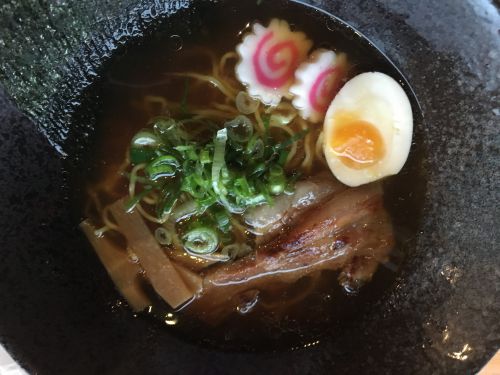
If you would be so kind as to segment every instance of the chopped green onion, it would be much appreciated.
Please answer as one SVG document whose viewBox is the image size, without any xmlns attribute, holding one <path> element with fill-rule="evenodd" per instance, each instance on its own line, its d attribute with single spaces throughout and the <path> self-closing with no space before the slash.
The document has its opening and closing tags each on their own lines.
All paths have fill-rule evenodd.
<svg viewBox="0 0 500 375">
<path fill-rule="evenodd" d="M 284 181 L 278 180 L 274 180 L 274 179 L 270 181 L 269 190 L 272 195 L 278 195 L 282 194 L 285 190 L 285 185 Z"/>
<path fill-rule="evenodd" d="M 272 204 L 273 203 L 273 199 L 269 191 L 269 189 L 264 182 L 259 179 L 257 179 L 255 183 L 256 183 L 257 188 L 261 193 L 265 200 L 268 204 Z"/>
<path fill-rule="evenodd" d="M 301 173 L 295 173 L 290 177 L 289 177 L 288 181 L 285 187 L 284 193 L 288 195 L 290 195 L 294 193 L 295 189 L 295 184 L 299 179 L 301 177 Z"/>
<path fill-rule="evenodd" d="M 284 141 L 276 142 L 271 136 L 269 131 L 271 122 L 280 121 L 284 123 L 292 120 L 267 114 L 262 117 L 264 125 L 264 136 L 254 131 L 254 125 L 248 117 L 241 115 L 225 123 L 223 129 L 218 130 L 212 142 L 204 143 L 192 141 L 189 136 L 183 129 L 183 120 L 177 121 L 170 118 L 159 117 L 152 120 L 153 130 L 142 130 L 134 137 L 130 151 L 132 165 L 136 162 L 136 172 L 144 167 L 144 175 L 138 176 L 134 173 L 130 178 L 130 184 L 141 184 L 143 191 L 128 201 L 131 210 L 151 191 L 157 196 L 156 213 L 159 222 L 164 222 L 171 216 L 173 222 L 180 221 L 196 216 L 209 220 L 219 237 L 219 242 L 226 244 L 233 241 L 231 234 L 231 214 L 242 214 L 247 208 L 267 203 L 272 205 L 274 196 L 293 191 L 293 181 L 284 172 L 291 145 L 306 134 L 307 130 L 299 132 Z M 211 131 L 218 128 L 219 124 L 211 123 Z"/>
<path fill-rule="evenodd" d="M 269 190 L 272 195 L 278 195 L 283 193 L 285 189 L 286 185 L 286 179 L 284 173 L 283 168 L 278 165 L 272 165 L 269 170 Z"/>
<path fill-rule="evenodd" d="M 210 152 L 207 150 L 205 149 L 201 151 L 200 156 L 200 163 L 203 164 L 207 164 L 211 163 Z"/>
<path fill-rule="evenodd" d="M 272 165 L 269 170 L 269 175 L 272 177 L 284 177 L 284 173 L 283 168 L 278 165 Z"/>
<path fill-rule="evenodd" d="M 217 227 L 224 233 L 228 233 L 231 228 L 230 221 L 230 217 L 226 212 L 225 210 L 216 210 L 214 213 L 214 217 L 217 224 Z"/>
<path fill-rule="evenodd" d="M 264 153 L 265 146 L 263 140 L 260 138 L 255 134 L 249 140 L 245 151 L 248 156 L 250 160 L 254 160 L 259 159 L 263 157 Z"/>
<path fill-rule="evenodd" d="M 141 192 L 135 195 L 125 202 L 125 210 L 128 214 L 129 213 L 133 210 L 142 199 L 152 192 L 152 187 L 145 187 L 145 189 Z"/>
<path fill-rule="evenodd" d="M 154 160 L 147 166 L 145 170 L 147 174 L 152 181 L 155 181 L 163 177 L 171 177 L 175 175 L 177 170 L 180 166 L 180 164 L 176 158 L 170 155 L 164 155 L 159 157 Z"/>
<path fill-rule="evenodd" d="M 135 166 L 144 163 L 148 163 L 156 157 L 157 157 L 157 152 L 156 154 L 157 149 L 155 149 L 148 147 L 138 147 L 132 146 L 129 150 L 129 157 L 131 165 Z"/>
<path fill-rule="evenodd" d="M 192 230 L 188 232 L 183 236 L 184 246 L 185 250 L 190 253 L 197 254 L 211 254 L 217 250 L 219 241 L 217 233 L 212 229 L 205 227 L 200 227 Z"/>
<path fill-rule="evenodd" d="M 244 91 L 240 91 L 237 95 L 235 100 L 236 104 L 236 108 L 237 108 L 239 112 L 245 115 L 249 115 L 256 112 L 259 106 L 259 101 L 253 98 L 245 92 Z"/>
<path fill-rule="evenodd" d="M 225 150 L 227 139 L 227 129 L 225 128 L 218 131 L 214 143 L 215 147 L 212 168 L 212 186 L 216 194 L 220 194 L 220 188 L 219 184 L 220 180 L 220 175 L 222 170 L 225 165 Z"/>
<path fill-rule="evenodd" d="M 264 136 L 264 140 L 267 142 L 269 134 L 270 123 L 271 117 L 268 115 L 266 115 L 262 117 L 265 132 Z"/>
<path fill-rule="evenodd" d="M 258 194 L 256 195 L 251 197 L 245 200 L 245 204 L 249 207 L 256 206 L 265 203 L 269 202 L 269 200 L 265 194 Z"/>
<path fill-rule="evenodd" d="M 286 148 L 290 146 L 294 143 L 300 140 L 305 137 L 305 136 L 309 131 L 309 129 L 303 129 L 287 139 L 280 143 L 275 146 L 275 149 L 278 151 Z"/>
<path fill-rule="evenodd" d="M 269 156 L 267 151 L 271 151 L 272 154 L 272 147 L 270 147 L 270 143 L 272 143 L 272 139 L 270 135 L 270 115 L 266 115 L 262 117 L 264 128 L 263 142 L 264 144 L 264 154 L 268 156 Z"/>
<path fill-rule="evenodd" d="M 154 134 L 147 130 L 142 130 L 139 132 L 133 137 L 132 142 L 132 146 L 139 147 L 158 147 L 161 143 L 160 139 Z"/>
<path fill-rule="evenodd" d="M 181 221 L 189 218 L 194 215 L 198 213 L 199 209 L 198 205 L 195 200 L 190 199 L 175 207 L 171 214 L 172 218 L 176 221 Z"/>
<path fill-rule="evenodd" d="M 172 192 L 168 194 L 164 193 L 161 200 L 157 205 L 157 216 L 159 220 L 163 223 L 168 219 L 171 213 L 179 198 L 180 193 L 178 190 Z"/>
<path fill-rule="evenodd" d="M 212 168 L 212 186 L 214 191 L 217 196 L 220 203 L 231 213 L 244 213 L 245 208 L 232 203 L 227 198 L 227 190 L 223 183 L 229 176 L 227 172 L 225 161 L 225 154 L 226 144 L 228 137 L 227 132 L 228 134 L 227 127 L 218 131 L 214 141 L 215 147 Z"/>
<path fill-rule="evenodd" d="M 150 185 L 154 187 L 158 187 L 160 185 L 159 184 L 150 180 L 149 178 L 135 175 L 134 176 L 133 178 L 135 182 L 145 185 Z M 126 172 L 121 174 L 123 175 L 123 176 L 130 180 L 132 177 L 132 175 L 130 173 Z"/>
<path fill-rule="evenodd" d="M 154 120 L 153 127 L 156 134 L 157 134 L 166 142 L 172 145 L 176 145 L 181 144 L 182 141 L 187 138 L 183 131 L 179 128 L 178 124 L 175 120 L 161 117 Z"/>
<path fill-rule="evenodd" d="M 200 212 L 202 213 L 208 208 L 215 204 L 217 202 L 217 198 L 213 195 L 209 195 L 197 201 L 197 202 L 200 207 Z"/>
<path fill-rule="evenodd" d="M 161 146 L 161 140 L 154 134 L 146 130 L 142 130 L 134 136 L 131 142 L 130 153 L 129 153 L 131 164 L 135 165 L 143 163 L 148 162 L 155 157 L 155 152 L 157 147 Z"/>
<path fill-rule="evenodd" d="M 266 170 L 266 168 L 267 168 L 265 163 L 261 162 L 253 167 L 254 168 L 250 171 L 250 175 L 253 176 L 259 176 L 263 174 Z"/>
<path fill-rule="evenodd" d="M 162 227 L 158 227 L 154 232 L 155 238 L 160 245 L 167 246 L 172 244 L 172 234 L 166 229 Z"/>
<path fill-rule="evenodd" d="M 239 143 L 243 143 L 248 141 L 252 137 L 254 128 L 252 123 L 250 119 L 245 116 L 241 115 L 230 121 L 225 123 L 225 127 L 227 131 L 228 138 L 232 141 Z"/>
<path fill-rule="evenodd" d="M 270 124 L 274 126 L 285 126 L 289 124 L 296 118 L 296 113 L 292 113 L 287 116 L 279 114 L 273 114 L 270 118 Z"/>
<path fill-rule="evenodd" d="M 286 163 L 289 155 L 289 151 L 288 150 L 284 148 L 279 152 L 278 163 L 280 166 L 284 166 Z"/>
<path fill-rule="evenodd" d="M 238 178 L 234 181 L 233 188 L 234 188 L 237 195 L 244 197 L 249 197 L 252 193 L 251 188 L 245 176 Z"/>
<path fill-rule="evenodd" d="M 182 146 L 177 146 L 173 147 L 173 149 L 184 154 L 187 158 L 188 159 L 192 161 L 195 161 L 199 159 L 197 154 L 195 150 L 195 145 L 180 145 Z"/>
<path fill-rule="evenodd" d="M 209 186 L 209 181 L 205 181 L 199 176 L 193 173 L 185 177 L 181 185 L 181 190 L 188 193 L 195 198 L 199 199 L 204 197 Z"/>
</svg>

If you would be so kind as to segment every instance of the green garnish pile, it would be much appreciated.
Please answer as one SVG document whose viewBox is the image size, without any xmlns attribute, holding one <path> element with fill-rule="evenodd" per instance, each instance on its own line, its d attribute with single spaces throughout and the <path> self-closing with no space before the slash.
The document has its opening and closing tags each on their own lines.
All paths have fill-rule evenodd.
<svg viewBox="0 0 500 375">
<path fill-rule="evenodd" d="M 228 233 L 231 229 L 231 214 L 242 214 L 248 208 L 263 204 L 272 204 L 274 196 L 293 191 L 293 185 L 297 175 L 287 175 L 284 170 L 291 145 L 303 137 L 304 132 L 279 142 L 269 135 L 269 118 L 265 119 L 265 131 L 262 135 L 254 131 L 254 125 L 248 117 L 241 115 L 226 123 L 222 129 L 213 130 L 213 138 L 207 142 L 201 142 L 183 130 L 183 123 L 170 118 L 156 118 L 153 122 L 151 128 L 139 131 L 132 140 L 130 148 L 130 161 L 132 165 L 145 165 L 143 176 L 134 176 L 136 184 L 141 185 L 142 189 L 127 203 L 130 210 L 146 196 L 152 194 L 158 197 L 156 205 L 156 216 L 161 223 L 171 217 L 177 220 L 190 217 L 199 217 L 203 227 L 197 226 L 184 235 L 185 244 L 192 243 L 191 250 L 197 253 L 207 253 L 215 251 L 213 243 L 219 240 L 219 234 Z M 194 238 L 193 231 L 202 239 L 201 250 L 196 247 L 201 244 L 199 238 Z M 212 246 L 203 246 L 203 242 L 208 238 Z M 208 229 L 216 227 L 218 232 Z"/>
</svg>

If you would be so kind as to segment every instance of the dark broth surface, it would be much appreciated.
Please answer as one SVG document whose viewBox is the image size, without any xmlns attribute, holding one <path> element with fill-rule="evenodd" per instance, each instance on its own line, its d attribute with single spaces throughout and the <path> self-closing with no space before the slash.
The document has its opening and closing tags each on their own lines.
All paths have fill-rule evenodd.
<svg viewBox="0 0 500 375">
<path fill-rule="evenodd" d="M 181 102 L 184 89 L 184 81 L 167 77 L 163 73 L 191 71 L 205 73 L 210 69 L 210 59 L 203 51 L 207 48 L 218 57 L 229 51 L 233 51 L 241 39 L 241 32 L 255 19 L 267 24 L 273 16 L 289 20 L 296 29 L 303 31 L 315 42 L 315 47 L 327 47 L 347 53 L 349 60 L 354 66 L 353 74 L 374 70 L 384 72 L 398 79 L 398 73 L 376 50 L 358 40 L 352 32 L 340 30 L 338 25 L 325 18 L 324 24 L 317 24 L 317 18 L 291 13 L 277 4 L 266 4 L 265 18 L 254 11 L 240 11 L 226 19 L 219 13 L 196 25 L 169 25 L 137 45 L 129 47 L 106 72 L 100 98 L 102 105 L 94 139 L 86 164 L 85 173 L 74 176 L 80 215 L 88 198 L 84 187 L 104 181 L 114 175 L 122 162 L 131 139 L 138 130 L 147 126 L 148 121 L 158 109 L 153 107 L 147 108 L 143 105 L 145 96 L 158 96 Z M 302 279 L 284 292 L 264 296 L 265 300 L 274 302 L 277 307 L 271 311 L 256 307 L 251 313 L 244 315 L 235 313 L 218 326 L 207 325 L 188 313 L 190 307 L 175 313 L 159 300 L 148 315 L 156 318 L 175 334 L 187 340 L 230 350 L 266 350 L 280 348 L 293 348 L 317 344 L 325 334 L 334 334 L 337 329 L 346 329 L 360 314 L 369 313 L 369 306 L 382 296 L 393 283 L 402 262 L 411 250 L 418 228 L 425 185 L 421 164 L 423 148 L 414 136 L 414 144 L 407 164 L 399 175 L 387 179 L 384 183 L 386 207 L 392 216 L 396 237 L 396 245 L 389 263 L 379 268 L 372 281 L 366 285 L 356 295 L 346 293 L 339 285 L 336 272 L 324 271 L 307 298 L 281 311 L 280 300 L 284 304 L 292 296 L 297 295 L 311 287 L 308 279 Z M 187 104 L 208 104 L 218 95 L 216 90 L 194 83 L 190 86 Z M 105 204 L 127 195 L 127 182 L 124 178 Z M 417 117 L 415 127 L 419 126 Z M 412 103 L 416 112 L 416 103 Z"/>
</svg>

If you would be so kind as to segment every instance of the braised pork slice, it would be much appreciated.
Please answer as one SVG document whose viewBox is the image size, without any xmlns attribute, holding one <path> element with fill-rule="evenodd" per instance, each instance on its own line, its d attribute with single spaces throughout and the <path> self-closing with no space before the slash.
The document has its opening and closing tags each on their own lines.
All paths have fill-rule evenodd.
<svg viewBox="0 0 500 375">
<path fill-rule="evenodd" d="M 206 320 L 215 322 L 236 309 L 241 302 L 240 296 L 251 291 L 267 290 L 277 284 L 292 283 L 307 275 L 326 269 L 337 270 L 344 269 L 356 259 L 371 260 L 368 264 L 371 274 L 375 273 L 374 261 L 378 264 L 385 261 L 393 245 L 393 232 L 389 216 L 383 206 L 383 197 L 380 183 L 346 190 L 334 196 L 327 202 L 302 216 L 296 224 L 286 233 L 267 244 L 256 249 L 255 253 L 235 262 L 215 267 L 207 271 L 205 275 L 202 295 L 189 307 L 197 311 L 203 311 L 202 315 Z"/>
<path fill-rule="evenodd" d="M 309 178 L 296 183 L 294 193 L 290 195 L 281 195 L 275 198 L 273 205 L 264 205 L 249 209 L 244 215 L 245 222 L 249 225 L 249 230 L 256 235 L 256 244 L 262 244 L 268 242 L 280 234 L 281 230 L 287 226 L 292 226 L 299 217 L 306 211 L 327 201 L 333 194 L 338 193 L 345 189 L 345 185 L 342 184 L 335 179 L 330 172 L 323 172 Z"/>
</svg>

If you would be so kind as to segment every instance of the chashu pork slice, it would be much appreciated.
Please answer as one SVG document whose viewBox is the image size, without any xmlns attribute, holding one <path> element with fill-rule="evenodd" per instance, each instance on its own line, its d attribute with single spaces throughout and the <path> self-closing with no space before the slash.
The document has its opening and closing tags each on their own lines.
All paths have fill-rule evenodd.
<svg viewBox="0 0 500 375">
<path fill-rule="evenodd" d="M 236 310 L 241 301 L 241 296 L 250 291 L 262 291 L 273 288 L 276 284 L 291 284 L 303 277 L 326 269 L 333 270 L 343 270 L 353 262 L 369 265 L 368 269 L 363 274 L 363 278 L 370 278 L 376 270 L 374 266 L 386 261 L 394 243 L 393 230 L 389 216 L 383 205 L 383 192 L 380 184 L 371 184 L 360 187 L 348 189 L 333 196 L 330 200 L 314 209 L 306 212 L 290 230 L 265 245 L 258 247 L 254 253 L 240 260 L 211 268 L 205 274 L 202 294 L 188 307 L 208 322 L 217 322 Z"/>
<path fill-rule="evenodd" d="M 249 226 L 249 230 L 256 235 L 256 242 L 258 245 L 268 242 L 279 235 L 285 228 L 294 225 L 297 220 L 308 210 L 320 205 L 331 198 L 333 195 L 343 191 L 346 187 L 335 179 L 330 172 L 323 172 L 318 174 L 297 182 L 293 194 L 289 195 L 284 194 L 276 197 L 272 205 L 262 205 L 247 210 L 244 215 L 245 223 Z"/>
</svg>

